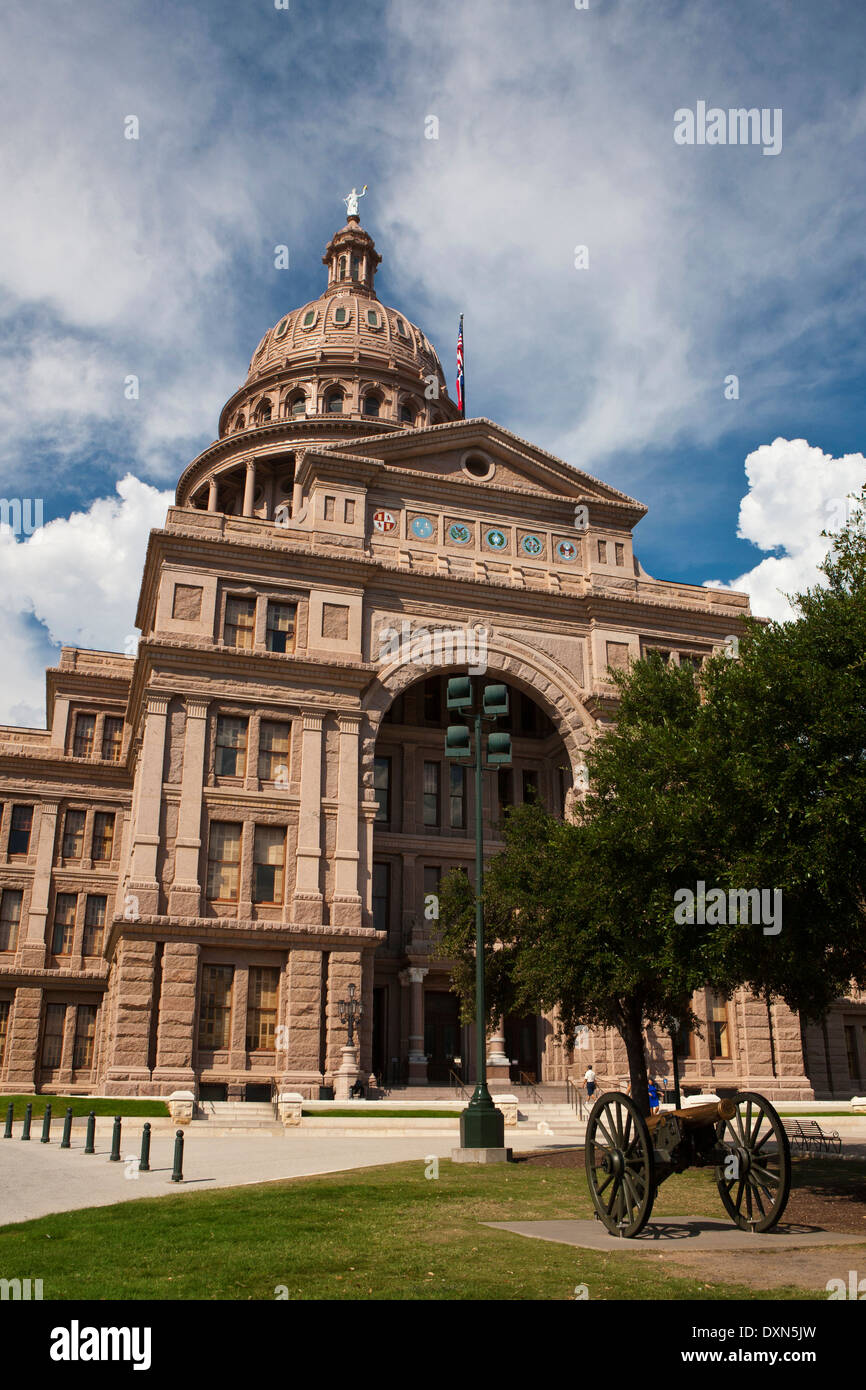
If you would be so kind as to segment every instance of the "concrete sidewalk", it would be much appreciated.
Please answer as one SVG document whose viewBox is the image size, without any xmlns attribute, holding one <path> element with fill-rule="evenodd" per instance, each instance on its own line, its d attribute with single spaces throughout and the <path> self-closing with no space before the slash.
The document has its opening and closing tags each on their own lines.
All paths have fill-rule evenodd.
<svg viewBox="0 0 866 1390">
<path fill-rule="evenodd" d="M 75 1132 L 70 1150 L 60 1150 L 59 1139 L 43 1146 L 37 1136 L 26 1143 L 20 1140 L 20 1126 L 16 1123 L 14 1139 L 0 1140 L 0 1224 L 19 1222 L 57 1212 L 118 1203 L 148 1197 L 167 1196 L 414 1160 L 422 1166 L 427 1155 L 448 1158 L 459 1140 L 456 1135 L 422 1135 L 415 1138 L 308 1135 L 296 1128 L 283 1135 L 262 1134 L 217 1136 L 193 1132 L 185 1138 L 182 1185 L 170 1182 L 175 1133 L 153 1132 L 149 1172 L 135 1175 L 140 1148 L 141 1122 L 125 1125 L 121 1148 L 122 1162 L 110 1162 L 110 1125 L 98 1126 L 95 1155 L 84 1155 L 84 1135 Z M 513 1137 L 513 1130 L 505 1141 L 519 1153 L 542 1146 L 545 1137 L 536 1133 Z"/>
</svg>

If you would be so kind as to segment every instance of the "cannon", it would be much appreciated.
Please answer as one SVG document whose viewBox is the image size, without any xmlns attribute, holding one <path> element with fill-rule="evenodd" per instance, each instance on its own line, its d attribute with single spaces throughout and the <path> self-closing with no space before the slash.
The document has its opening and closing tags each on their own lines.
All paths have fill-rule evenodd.
<svg viewBox="0 0 866 1390">
<path fill-rule="evenodd" d="M 648 1222 L 659 1185 L 672 1175 L 694 1167 L 712 1167 L 723 1206 L 739 1229 L 762 1233 L 773 1229 L 783 1214 L 790 1192 L 791 1168 L 789 1140 L 778 1113 L 765 1097 L 753 1092 L 742 1092 L 737 1097 L 644 1117 L 630 1095 L 614 1091 L 599 1096 L 588 1119 L 585 1143 L 586 1175 L 596 1215 L 614 1235 L 630 1238 L 638 1235 Z"/>
</svg>

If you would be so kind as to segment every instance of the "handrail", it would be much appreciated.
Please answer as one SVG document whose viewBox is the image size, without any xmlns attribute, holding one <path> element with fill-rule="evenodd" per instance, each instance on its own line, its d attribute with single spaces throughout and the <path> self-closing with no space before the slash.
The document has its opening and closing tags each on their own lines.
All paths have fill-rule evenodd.
<svg viewBox="0 0 866 1390">
<path fill-rule="evenodd" d="M 449 1068 L 449 1075 L 451 1083 L 455 1088 L 461 1098 L 469 1100 L 470 1098 L 460 1077 L 453 1070 Z"/>
<path fill-rule="evenodd" d="M 277 1079 L 273 1076 L 270 1080 L 271 1088 L 271 1102 L 275 1120 L 280 1118 L 279 1112 L 278 1095 L 279 1093 Z"/>
<path fill-rule="evenodd" d="M 566 1103 L 570 1104 L 580 1119 L 584 1119 L 584 1101 L 582 1091 L 570 1077 L 566 1077 Z"/>
<path fill-rule="evenodd" d="M 525 1087 L 527 1091 L 533 1098 L 537 1104 L 543 1105 L 544 1101 L 534 1082 L 529 1079 L 528 1074 L 520 1071 L 519 1076 L 520 1078 L 519 1083 Z"/>
</svg>

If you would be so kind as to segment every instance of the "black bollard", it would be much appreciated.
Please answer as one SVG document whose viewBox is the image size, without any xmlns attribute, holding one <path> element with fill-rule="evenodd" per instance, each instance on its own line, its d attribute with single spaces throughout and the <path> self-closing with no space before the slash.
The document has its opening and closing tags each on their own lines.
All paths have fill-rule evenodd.
<svg viewBox="0 0 866 1390">
<path fill-rule="evenodd" d="M 7 1108 L 6 1122 L 5 1125 L 4 1138 L 9 1138 L 13 1137 L 13 1130 L 12 1130 L 14 1115 L 14 1102 L 10 1102 Z"/>
<path fill-rule="evenodd" d="M 95 1151 L 94 1145 L 95 1131 L 95 1112 L 90 1111 L 88 1115 L 87 1122 L 85 1148 L 84 1150 L 85 1154 L 93 1154 Z"/>
<path fill-rule="evenodd" d="M 173 1169 L 171 1177 L 172 1182 L 183 1182 L 183 1174 L 182 1170 L 183 1158 L 184 1139 L 183 1130 L 176 1130 L 176 1137 L 174 1149 L 174 1154 Z"/>
<path fill-rule="evenodd" d="M 68 1107 L 65 1114 L 62 1138 L 60 1148 L 63 1149 L 70 1149 L 71 1145 L 71 1131 L 73 1115 L 73 1111 L 72 1107 Z"/>
<path fill-rule="evenodd" d="M 121 1117 L 117 1115 L 114 1119 L 112 1138 L 112 1145 L 109 1157 L 110 1161 L 120 1161 L 121 1157 L 120 1151 L 121 1139 Z"/>
<path fill-rule="evenodd" d="M 46 1104 L 44 1113 L 41 1140 L 42 1143 L 50 1143 L 50 1133 L 52 1109 L 50 1104 Z"/>
<path fill-rule="evenodd" d="M 25 1115 L 21 1139 L 29 1141 L 31 1136 L 30 1132 L 32 1119 L 32 1103 L 27 1103 L 25 1111 Z"/>
<path fill-rule="evenodd" d="M 143 1127 L 139 1167 L 139 1171 L 150 1172 L 149 1157 L 150 1153 L 151 1127 L 150 1123 L 146 1122 Z"/>
</svg>

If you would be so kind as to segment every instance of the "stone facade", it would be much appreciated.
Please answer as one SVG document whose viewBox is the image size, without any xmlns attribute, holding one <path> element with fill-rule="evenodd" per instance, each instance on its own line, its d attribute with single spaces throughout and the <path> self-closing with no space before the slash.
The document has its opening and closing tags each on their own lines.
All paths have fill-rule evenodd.
<svg viewBox="0 0 866 1390">
<path fill-rule="evenodd" d="M 447 963 L 433 954 L 437 878 L 451 867 L 473 868 L 474 786 L 445 760 L 445 677 L 468 666 L 465 643 L 483 641 L 485 675 L 510 687 L 514 766 L 483 778 L 488 852 L 496 852 L 499 807 L 532 796 L 567 814 L 590 739 L 615 715 L 609 673 L 654 648 L 693 665 L 723 647 L 748 612 L 746 596 L 652 579 L 634 557 L 632 535 L 644 506 L 485 419 L 459 419 L 434 349 L 418 327 L 379 301 L 373 283 L 380 256 L 353 217 L 327 247 L 328 285 L 319 300 L 283 317 L 257 348 L 247 381 L 222 411 L 219 438 L 185 470 L 163 528 L 150 536 L 136 621 L 142 635 L 135 657 L 66 648 L 47 677 L 48 729 L 0 728 L 0 1086 L 8 1091 L 308 1098 L 346 1072 L 340 1005 L 353 985 L 364 1007 L 355 1050 L 360 1073 L 414 1086 L 472 1077 L 473 1031 L 459 1024 Z M 754 1087 L 775 1096 L 848 1095 L 864 1088 L 866 1007 L 861 999 L 840 1000 L 824 1028 L 805 1028 L 782 1006 L 738 994 L 726 1004 L 707 991 L 697 1005 L 708 1026 L 684 1045 L 681 1068 L 686 1085 Z M 504 1019 L 488 1041 L 491 1081 L 562 1081 L 593 1063 L 603 1080 L 626 1075 L 624 1049 L 613 1035 L 587 1035 L 570 1051 L 553 1018 Z M 670 1075 L 670 1043 L 648 1032 L 651 1070 Z"/>
</svg>

